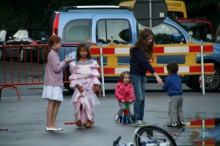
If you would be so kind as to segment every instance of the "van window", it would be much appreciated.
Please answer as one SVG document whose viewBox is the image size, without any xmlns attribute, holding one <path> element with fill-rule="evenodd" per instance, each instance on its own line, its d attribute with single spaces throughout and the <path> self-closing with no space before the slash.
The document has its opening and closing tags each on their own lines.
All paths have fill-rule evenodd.
<svg viewBox="0 0 220 146">
<path fill-rule="evenodd" d="M 80 20 L 75 20 L 68 22 L 64 28 L 63 35 L 63 37 L 62 37 L 65 42 L 91 42 L 91 20 L 89 19 L 86 20 L 84 19 Z"/>
<path fill-rule="evenodd" d="M 206 37 L 207 34 L 211 34 L 211 31 L 209 25 L 207 24 L 202 23 L 198 22 L 194 22 L 186 23 L 182 22 L 180 23 L 188 28 L 188 30 L 193 32 L 193 36 L 192 34 L 193 38 L 200 40 L 207 41 L 208 41 Z"/>
<path fill-rule="evenodd" d="M 103 20 L 99 20 L 97 24 L 97 43 L 102 42 L 103 44 L 107 44 L 111 42 L 112 39 L 114 43 L 119 44 L 128 44 L 131 40 L 130 29 L 129 22 L 126 20 L 109 20 L 105 19 Z"/>
<path fill-rule="evenodd" d="M 155 44 L 168 44 L 181 43 L 179 42 L 173 42 L 171 38 L 172 33 L 173 34 L 182 33 L 180 32 L 175 28 L 167 24 L 163 23 L 161 23 L 161 24 L 154 27 L 152 27 L 152 30 L 154 34 L 154 40 Z M 146 27 L 140 24 L 138 25 L 139 29 L 138 27 L 139 30 L 139 34 L 145 27 L 146 29 Z M 186 43 L 184 39 L 183 43 Z"/>
</svg>

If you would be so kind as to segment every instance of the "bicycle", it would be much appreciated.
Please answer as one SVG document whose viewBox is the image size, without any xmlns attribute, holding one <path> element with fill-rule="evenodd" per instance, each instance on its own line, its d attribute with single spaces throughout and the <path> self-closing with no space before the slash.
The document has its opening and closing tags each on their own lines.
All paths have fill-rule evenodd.
<svg viewBox="0 0 220 146">
<path fill-rule="evenodd" d="M 133 143 L 125 144 L 119 144 L 119 142 L 121 138 L 121 136 L 120 136 L 113 142 L 113 146 L 177 146 L 176 142 L 175 141 L 171 135 L 168 132 L 161 128 L 156 126 L 154 126 L 148 125 L 150 126 L 145 126 L 137 128 L 134 133 Z"/>
</svg>

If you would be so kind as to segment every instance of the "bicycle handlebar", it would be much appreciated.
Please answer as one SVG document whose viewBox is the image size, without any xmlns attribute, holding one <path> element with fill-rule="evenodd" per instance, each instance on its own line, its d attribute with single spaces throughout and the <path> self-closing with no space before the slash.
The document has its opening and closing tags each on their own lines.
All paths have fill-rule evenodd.
<svg viewBox="0 0 220 146">
<path fill-rule="evenodd" d="M 113 146 L 118 146 L 119 142 L 121 138 L 121 136 L 120 136 L 113 142 Z"/>
</svg>

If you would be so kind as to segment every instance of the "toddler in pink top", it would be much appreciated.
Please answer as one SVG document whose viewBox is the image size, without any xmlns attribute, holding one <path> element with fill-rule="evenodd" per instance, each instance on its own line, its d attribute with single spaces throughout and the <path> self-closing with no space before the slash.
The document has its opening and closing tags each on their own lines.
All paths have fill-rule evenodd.
<svg viewBox="0 0 220 146">
<path fill-rule="evenodd" d="M 71 62 L 70 65 L 70 70 L 71 74 L 69 78 L 70 82 L 70 86 L 71 88 L 75 88 L 71 101 L 71 103 L 74 107 L 76 126 L 81 127 L 84 125 L 88 128 L 92 127 L 94 122 L 94 106 L 100 103 L 95 93 L 100 84 L 101 84 L 98 78 L 99 78 L 100 75 L 98 71 L 99 66 L 97 62 L 97 61 L 90 59 L 92 58 L 89 51 L 88 47 L 84 44 L 80 44 L 77 48 L 76 57 L 76 61 Z"/>
<path fill-rule="evenodd" d="M 116 97 L 118 100 L 118 101 L 120 108 L 116 115 L 115 114 L 114 120 L 117 121 L 118 121 L 119 118 L 122 114 L 125 109 L 125 102 L 129 102 L 129 113 L 132 118 L 133 118 L 134 114 L 133 108 L 134 96 L 134 90 L 132 85 L 130 81 L 130 79 L 129 72 L 127 71 L 123 72 L 120 75 L 118 83 L 116 84 L 115 93 Z"/>
</svg>

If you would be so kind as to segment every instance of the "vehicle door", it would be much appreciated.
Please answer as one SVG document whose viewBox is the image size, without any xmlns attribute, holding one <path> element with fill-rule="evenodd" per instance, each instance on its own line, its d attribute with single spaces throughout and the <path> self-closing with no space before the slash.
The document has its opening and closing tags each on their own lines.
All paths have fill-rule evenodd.
<svg viewBox="0 0 220 146">
<path fill-rule="evenodd" d="M 103 46 L 109 45 L 107 44 L 111 42 L 112 42 L 116 44 L 117 45 L 121 44 L 124 45 L 133 45 L 136 41 L 137 35 L 137 31 L 135 22 L 132 13 L 126 14 L 128 13 L 123 13 L 111 14 L 103 13 L 101 14 L 97 14 L 93 16 L 92 23 L 92 41 L 99 45 L 100 45 L 101 42 Z M 118 60 L 118 65 L 128 65 L 130 61 L 130 57 L 125 56 L 123 57 L 119 57 Z M 105 56 L 103 60 L 105 65 L 107 61 Z"/>
</svg>

